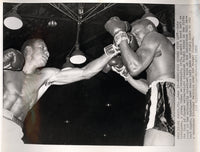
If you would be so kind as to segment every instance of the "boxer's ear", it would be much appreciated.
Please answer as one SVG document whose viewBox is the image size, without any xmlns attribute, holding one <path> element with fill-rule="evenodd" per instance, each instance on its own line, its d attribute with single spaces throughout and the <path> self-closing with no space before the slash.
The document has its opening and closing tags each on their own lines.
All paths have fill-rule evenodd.
<svg viewBox="0 0 200 152">
<path fill-rule="evenodd" d="M 134 27 L 132 27 L 130 33 L 134 35 L 135 37 L 134 29 L 135 31 Z"/>
<path fill-rule="evenodd" d="M 148 24 L 147 28 L 149 31 L 153 31 L 154 28 L 153 27 L 151 24 Z"/>
<path fill-rule="evenodd" d="M 30 58 L 32 55 L 32 51 L 33 53 L 32 47 L 28 45 L 28 46 L 25 47 L 25 52 L 24 56 L 27 58 Z"/>
</svg>

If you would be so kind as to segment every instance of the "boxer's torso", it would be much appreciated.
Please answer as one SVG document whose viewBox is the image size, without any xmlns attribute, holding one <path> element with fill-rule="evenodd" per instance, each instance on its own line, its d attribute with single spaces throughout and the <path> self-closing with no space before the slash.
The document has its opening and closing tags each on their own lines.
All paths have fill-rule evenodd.
<svg viewBox="0 0 200 152">
<path fill-rule="evenodd" d="M 25 118 L 27 113 L 37 101 L 38 90 L 46 80 L 47 79 L 47 75 L 38 71 L 33 74 L 25 74 L 21 71 L 17 72 L 18 71 L 12 71 L 6 70 L 3 75 L 4 79 L 4 85 L 3 92 L 4 90 L 3 103 L 3 108 L 8 110 L 12 112 L 16 117 L 23 121 Z"/>
<path fill-rule="evenodd" d="M 149 67 L 148 67 L 146 71 L 147 75 L 147 80 L 150 85 L 153 81 L 166 79 L 169 78 L 174 78 L 175 68 L 175 54 L 174 49 L 172 45 L 163 35 L 159 34 L 158 33 L 159 45 L 156 50 L 156 54 L 152 62 Z"/>
</svg>

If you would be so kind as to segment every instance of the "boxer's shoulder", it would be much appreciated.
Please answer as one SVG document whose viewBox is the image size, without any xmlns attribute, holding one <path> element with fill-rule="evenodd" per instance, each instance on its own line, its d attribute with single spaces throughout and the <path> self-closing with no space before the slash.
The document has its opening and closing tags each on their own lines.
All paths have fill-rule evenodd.
<svg viewBox="0 0 200 152">
<path fill-rule="evenodd" d="M 41 69 L 41 73 L 56 73 L 60 71 L 60 69 L 52 67 L 49 67 Z"/>
<path fill-rule="evenodd" d="M 51 76 L 59 72 L 60 70 L 61 69 L 50 67 L 46 68 L 44 68 L 40 71 L 41 73 L 41 74 L 49 76 Z"/>
<path fill-rule="evenodd" d="M 144 40 L 149 41 L 147 42 L 152 43 L 152 41 L 156 40 L 156 39 L 160 38 L 161 33 L 160 35 L 158 32 L 152 31 L 153 32 L 149 32 L 149 33 L 145 35 Z"/>
<path fill-rule="evenodd" d="M 159 46 L 160 45 L 163 38 L 162 39 L 162 35 L 156 32 L 151 32 L 145 36 L 140 47 L 143 48 L 150 50 L 153 52 L 157 51 L 156 50 Z"/>
<path fill-rule="evenodd" d="M 145 39 L 150 43 L 154 42 L 155 44 L 155 42 L 159 43 L 165 40 L 166 38 L 166 37 L 159 33 L 155 31 L 151 32 L 145 36 Z"/>
</svg>

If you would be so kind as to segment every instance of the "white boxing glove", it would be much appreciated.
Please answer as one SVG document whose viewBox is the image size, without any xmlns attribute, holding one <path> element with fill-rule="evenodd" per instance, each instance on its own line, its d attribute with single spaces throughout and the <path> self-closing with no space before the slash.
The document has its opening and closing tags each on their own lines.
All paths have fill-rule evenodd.
<svg viewBox="0 0 200 152">
<path fill-rule="evenodd" d="M 117 73 L 120 74 L 123 78 L 124 76 L 125 81 L 127 79 L 130 74 L 129 73 L 124 65 L 122 67 L 112 66 L 112 70 Z"/>
</svg>

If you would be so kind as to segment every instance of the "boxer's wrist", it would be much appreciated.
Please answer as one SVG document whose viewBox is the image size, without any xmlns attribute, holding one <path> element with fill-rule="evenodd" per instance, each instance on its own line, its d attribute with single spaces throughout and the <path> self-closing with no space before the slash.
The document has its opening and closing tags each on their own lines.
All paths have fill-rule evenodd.
<svg viewBox="0 0 200 152">
<path fill-rule="evenodd" d="M 131 76 L 128 71 L 127 72 L 124 76 L 125 81 L 128 81 L 131 77 Z"/>
<path fill-rule="evenodd" d="M 128 79 L 130 75 L 125 66 L 123 64 L 123 66 L 119 68 L 115 66 L 112 66 L 112 70 L 119 74 L 127 81 L 127 79 Z"/>
<path fill-rule="evenodd" d="M 114 40 L 117 47 L 119 46 L 121 42 L 126 40 L 129 45 L 130 41 L 130 40 L 126 32 L 122 31 L 120 31 L 114 36 Z"/>
<path fill-rule="evenodd" d="M 120 51 L 119 47 L 117 47 L 113 44 L 111 44 L 105 47 L 104 48 L 104 53 L 108 56 L 112 58 L 113 57 L 120 53 Z"/>
<path fill-rule="evenodd" d="M 121 76 L 124 77 L 125 80 L 127 80 L 129 74 L 125 66 L 123 66 L 123 68 L 121 72 L 120 73 Z"/>
</svg>

